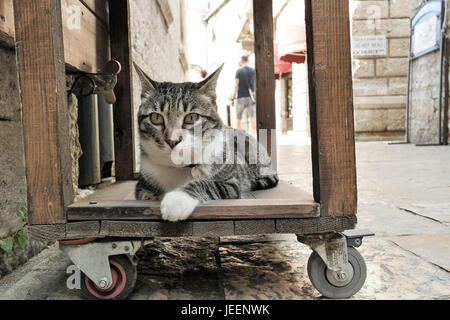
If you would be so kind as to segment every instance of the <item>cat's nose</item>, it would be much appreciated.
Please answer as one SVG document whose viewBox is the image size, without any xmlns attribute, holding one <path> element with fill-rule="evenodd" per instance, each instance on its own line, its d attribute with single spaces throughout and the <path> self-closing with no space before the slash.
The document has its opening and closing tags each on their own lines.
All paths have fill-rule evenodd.
<svg viewBox="0 0 450 320">
<path fill-rule="evenodd" d="M 171 149 L 175 148 L 183 139 L 183 138 L 181 135 L 178 140 L 165 139 L 165 142 L 169 145 Z"/>
</svg>

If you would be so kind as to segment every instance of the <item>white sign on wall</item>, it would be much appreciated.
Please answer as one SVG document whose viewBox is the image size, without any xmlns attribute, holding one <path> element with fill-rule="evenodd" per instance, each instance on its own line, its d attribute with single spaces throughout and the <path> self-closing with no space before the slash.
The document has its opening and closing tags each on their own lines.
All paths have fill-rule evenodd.
<svg viewBox="0 0 450 320">
<path fill-rule="evenodd" d="M 386 35 L 367 35 L 363 36 L 352 36 L 352 52 L 353 56 L 383 56 L 387 55 L 387 44 Z"/>
<path fill-rule="evenodd" d="M 433 15 L 417 24 L 414 28 L 413 36 L 412 40 L 413 46 L 412 50 L 414 56 L 416 56 L 423 52 L 433 48 L 437 48 L 439 42 L 437 37 L 438 35 L 438 25 L 439 21 L 438 17 Z"/>
</svg>

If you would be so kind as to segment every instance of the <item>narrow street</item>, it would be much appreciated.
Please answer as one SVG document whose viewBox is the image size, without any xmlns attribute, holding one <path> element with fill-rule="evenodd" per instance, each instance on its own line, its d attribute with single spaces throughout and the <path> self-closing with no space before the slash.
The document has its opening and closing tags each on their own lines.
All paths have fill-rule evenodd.
<svg viewBox="0 0 450 320">
<path fill-rule="evenodd" d="M 365 239 L 360 251 L 366 260 L 368 274 L 365 286 L 353 299 L 450 299 L 450 147 L 417 147 L 413 145 L 391 144 L 384 142 L 359 142 L 357 147 L 358 193 L 358 228 L 371 230 L 376 233 L 375 237 Z M 307 276 L 306 265 L 311 249 L 297 242 L 294 235 L 269 235 L 264 236 L 193 239 L 194 238 L 158 239 L 141 253 L 136 289 L 130 299 L 315 299 L 321 296 L 312 286 Z M 0 280 L 0 299 L 79 299 L 79 291 L 66 289 L 66 269 L 70 262 L 54 245 L 37 256 L 11 274 Z M 296 137 L 284 138 L 280 140 L 280 177 L 311 191 L 311 163 L 308 145 L 293 145 Z"/>
</svg>

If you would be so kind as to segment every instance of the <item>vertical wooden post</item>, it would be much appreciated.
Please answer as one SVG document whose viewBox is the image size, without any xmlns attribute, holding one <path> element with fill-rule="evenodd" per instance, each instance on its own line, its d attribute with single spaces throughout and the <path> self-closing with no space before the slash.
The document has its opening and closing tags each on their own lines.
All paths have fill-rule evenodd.
<svg viewBox="0 0 450 320">
<path fill-rule="evenodd" d="M 309 82 L 310 114 L 311 125 L 314 192 L 314 200 L 321 203 L 321 212 L 322 216 L 339 215 L 351 215 L 356 214 L 357 197 L 356 188 L 355 149 L 353 107 L 352 75 L 349 9 L 348 0 L 305 0 L 306 14 Z"/>
<path fill-rule="evenodd" d="M 15 24 L 18 65 L 21 93 L 23 122 L 24 142 L 29 215 L 30 224 L 52 224 L 65 222 L 65 207 L 73 201 L 72 174 L 69 142 L 69 119 L 66 94 L 65 71 L 61 9 L 61 2 L 57 0 L 14 0 Z"/>
<path fill-rule="evenodd" d="M 267 129 L 267 149 L 270 155 L 272 150 L 276 151 L 276 147 L 272 148 L 272 137 L 271 129 L 276 129 L 275 96 L 274 56 L 273 35 L 273 25 L 272 0 L 253 0 L 254 33 L 255 41 L 255 55 L 256 59 L 255 63 L 256 75 L 257 114 L 257 129 Z M 276 162 L 276 152 L 271 154 L 273 162 Z"/>
<path fill-rule="evenodd" d="M 118 82 L 115 91 L 117 100 L 114 106 L 114 122 L 115 144 L 115 174 L 117 180 L 130 180 L 134 179 L 135 158 L 134 137 L 134 126 L 132 66 L 132 58 L 130 28 L 130 6 L 128 0 L 109 0 L 111 58 L 120 62 L 122 66 L 122 70 L 118 77 Z"/>
</svg>

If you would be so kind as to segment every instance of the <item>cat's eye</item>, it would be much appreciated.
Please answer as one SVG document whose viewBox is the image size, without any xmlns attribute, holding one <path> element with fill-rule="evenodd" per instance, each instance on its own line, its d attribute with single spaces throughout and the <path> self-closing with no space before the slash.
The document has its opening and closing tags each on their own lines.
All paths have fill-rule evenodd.
<svg viewBox="0 0 450 320">
<path fill-rule="evenodd" d="M 194 113 L 190 114 L 189 114 L 185 117 L 184 122 L 186 124 L 191 125 L 195 123 L 199 118 L 199 115 Z"/>
<path fill-rule="evenodd" d="M 150 118 L 151 122 L 155 125 L 162 125 L 164 124 L 164 120 L 162 116 L 160 114 L 156 113 L 152 113 L 151 115 L 150 113 Z"/>
</svg>

